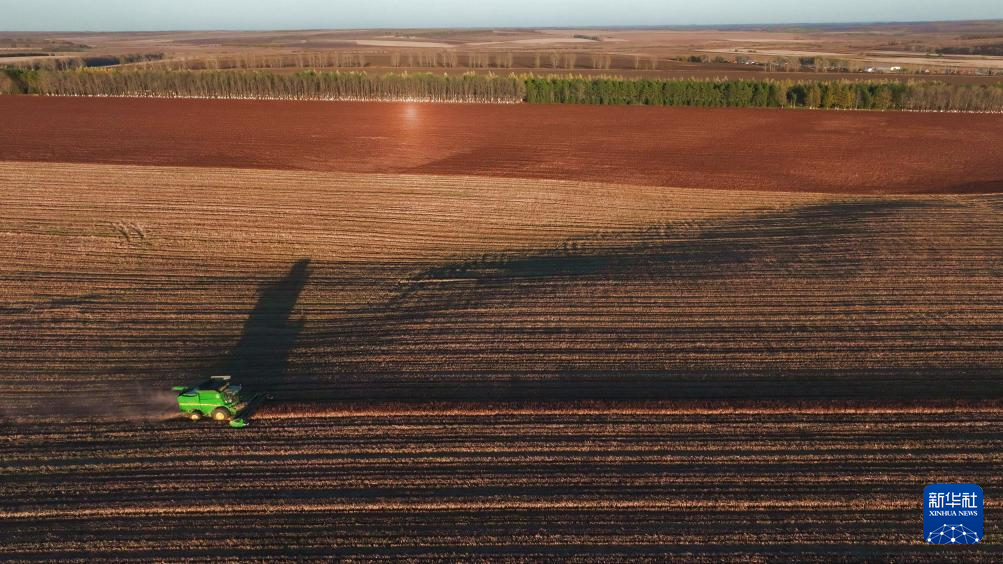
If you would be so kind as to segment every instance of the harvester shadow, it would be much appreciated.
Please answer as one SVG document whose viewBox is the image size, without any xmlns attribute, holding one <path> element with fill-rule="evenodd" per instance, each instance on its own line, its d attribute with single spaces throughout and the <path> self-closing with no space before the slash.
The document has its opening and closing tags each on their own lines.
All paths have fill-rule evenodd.
<svg viewBox="0 0 1003 564">
<path fill-rule="evenodd" d="M 281 385 L 286 375 L 289 356 L 303 329 L 303 320 L 292 320 L 292 313 L 310 274 L 310 259 L 301 259 L 292 265 L 287 273 L 281 279 L 266 285 L 260 290 L 257 302 L 245 322 L 240 339 L 223 360 L 214 367 L 213 373 L 232 375 L 235 382 L 246 385 L 256 392 L 267 393 Z"/>
<path fill-rule="evenodd" d="M 835 245 L 860 251 L 867 243 L 867 230 L 884 219 L 901 212 L 928 207 L 928 202 L 875 200 L 834 202 L 748 216 L 704 221 L 690 227 L 691 233 L 672 225 L 653 225 L 634 230 L 609 233 L 563 241 L 554 248 L 525 252 L 503 252 L 426 268 L 401 287 L 399 293 L 378 308 L 381 312 L 391 314 L 417 300 L 434 306 L 435 297 L 423 298 L 433 281 L 464 280 L 475 282 L 513 280 L 569 279 L 616 275 L 635 277 L 676 279 L 693 275 L 711 279 L 727 277 L 756 260 L 767 259 L 776 268 L 832 263 L 835 257 L 805 249 L 804 244 L 829 251 Z M 853 253 L 840 253 L 838 261 L 860 263 Z"/>
<path fill-rule="evenodd" d="M 336 349 L 343 358 L 307 367 L 304 376 L 314 397 L 362 400 L 552 401 L 597 399 L 858 398 L 885 392 L 922 393 L 916 386 L 950 370 L 934 365 L 922 373 L 875 364 L 874 368 L 835 370 L 823 364 L 802 366 L 779 360 L 801 351 L 781 342 L 760 353 L 778 359 L 775 363 L 744 364 L 727 360 L 731 345 L 721 345 L 719 364 L 683 361 L 687 352 L 659 347 L 659 340 L 678 342 L 683 349 L 710 333 L 748 331 L 748 338 L 756 339 L 758 329 L 709 318 L 662 316 L 653 328 L 632 327 L 629 318 L 592 328 L 577 319 L 617 317 L 616 305 L 596 296 L 600 288 L 628 288 L 643 283 L 657 295 L 713 283 L 726 300 L 744 299 L 742 285 L 729 289 L 733 281 L 751 281 L 762 292 L 793 279 L 820 288 L 833 288 L 862 275 L 877 276 L 910 254 L 905 241 L 910 235 L 895 219 L 935 218 L 940 206 L 960 205 L 947 202 L 868 199 L 838 201 L 708 220 L 685 226 L 659 225 L 568 240 L 550 249 L 505 252 L 421 267 L 380 301 L 355 312 L 343 321 L 312 327 L 304 337 L 306 347 Z M 551 319 L 528 325 L 517 311 L 548 312 Z M 987 376 L 969 372 L 980 381 L 972 389 L 983 389 Z M 811 326 L 811 318 L 784 322 Z M 649 351 L 635 354 L 638 341 Z"/>
</svg>

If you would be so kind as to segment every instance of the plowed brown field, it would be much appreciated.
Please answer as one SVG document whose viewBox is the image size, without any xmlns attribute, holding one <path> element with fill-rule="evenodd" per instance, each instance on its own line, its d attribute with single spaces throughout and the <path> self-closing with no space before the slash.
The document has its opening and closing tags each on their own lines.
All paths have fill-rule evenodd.
<svg viewBox="0 0 1003 564">
<path fill-rule="evenodd" d="M 986 542 L 961 554 L 973 560 L 999 561 L 998 465 L 1003 334 L 1003 194 L 849 194 L 664 187 L 504 176 L 585 176 L 626 179 L 641 153 L 626 144 L 600 157 L 597 132 L 570 135 L 530 159 L 534 124 L 492 144 L 513 150 L 473 171 L 460 156 L 487 142 L 474 131 L 444 150 L 424 125 L 409 139 L 399 119 L 370 124 L 346 140 L 328 106 L 367 110 L 371 105 L 318 105 L 313 120 L 285 120 L 300 104 L 220 103 L 227 125 L 202 113 L 210 102 L 30 99 L 21 109 L 92 103 L 124 108 L 118 117 L 71 116 L 60 124 L 47 113 L 12 114 L 9 100 L 1 100 L 0 166 L 0 559 L 260 559 L 294 553 L 317 557 L 482 559 L 603 558 L 632 561 L 673 557 L 687 560 L 942 561 L 946 552 L 921 540 L 921 492 L 928 482 L 974 482 L 987 492 Z M 170 387 L 210 373 L 231 373 L 244 385 L 276 395 L 247 430 L 172 420 Z M 999 169 L 980 144 L 936 161 L 966 173 L 958 184 L 988 182 Z M 763 119 L 837 120 L 820 143 L 839 145 L 847 113 L 762 112 Z M 638 172 L 638 182 L 661 183 L 679 156 L 666 153 Z M 780 188 L 783 176 L 733 169 L 732 184 Z M 265 106 L 275 108 L 268 128 L 233 117 Z M 222 162 L 243 168 L 64 163 L 71 160 L 206 165 Z M 196 108 L 166 130 L 154 108 Z M 863 190 L 884 173 L 859 166 L 852 190 Z M 764 148 L 734 149 L 738 162 L 765 158 Z M 916 148 L 898 170 L 920 179 Z M 964 124 L 967 117 L 902 115 L 906 118 Z M 947 174 L 930 164 L 924 181 L 946 182 Z M 637 148 L 659 144 L 638 124 Z M 1000 134 L 989 126 L 969 126 L 986 140 Z M 693 161 L 708 171 L 727 169 L 701 157 Z M 138 136 L 141 113 L 152 121 L 144 136 Z M 867 143 L 896 129 L 854 137 Z M 867 113 L 861 120 L 901 119 Z M 830 166 L 815 148 L 814 165 Z"/>
<path fill-rule="evenodd" d="M 987 517 L 985 542 L 977 547 L 934 547 L 922 542 L 920 496 L 927 483 L 976 481 L 985 490 L 987 516 L 1000 513 L 1000 499 L 988 497 L 1003 486 L 993 461 L 1003 444 L 998 431 L 1003 415 L 1000 411 L 847 413 L 781 412 L 635 413 L 610 410 L 597 414 L 438 414 L 434 411 L 403 416 L 378 414 L 306 419 L 261 419 L 244 432 L 182 421 L 154 424 L 97 422 L 41 424 L 0 436 L 0 531 L 0 554 L 11 558 L 148 560 L 235 559 L 243 561 L 291 555 L 392 560 L 418 558 L 453 560 L 599 559 L 636 562 L 672 558 L 688 561 L 874 561 L 943 562 L 946 556 L 988 562 L 1000 560 L 998 519 Z"/>
<path fill-rule="evenodd" d="M 1003 192 L 1003 115 L 980 115 L 912 113 L 580 106 L 419 104 L 0 97 L 0 160 L 53 161 L 268 168 L 328 171 L 480 175 L 580 180 L 683 187 L 852 193 Z"/>
</svg>

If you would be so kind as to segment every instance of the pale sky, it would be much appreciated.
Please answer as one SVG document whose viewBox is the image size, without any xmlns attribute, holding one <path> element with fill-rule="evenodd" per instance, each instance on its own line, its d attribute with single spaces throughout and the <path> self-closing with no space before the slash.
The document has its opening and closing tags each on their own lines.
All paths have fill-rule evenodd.
<svg viewBox="0 0 1003 564">
<path fill-rule="evenodd" d="M 114 31 L 240 29 L 393 28 L 446 27 L 552 27 L 642 25 L 699 25 L 764 23 L 915 21 L 1003 18 L 1003 0 L 846 0 L 821 2 L 809 0 L 429 0 L 406 1 L 390 0 L 0 0 L 0 31 Z"/>
</svg>

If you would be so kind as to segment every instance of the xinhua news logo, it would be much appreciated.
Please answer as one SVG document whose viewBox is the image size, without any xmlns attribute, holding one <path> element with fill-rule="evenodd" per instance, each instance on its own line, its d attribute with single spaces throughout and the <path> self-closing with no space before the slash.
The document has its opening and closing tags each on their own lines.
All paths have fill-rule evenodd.
<svg viewBox="0 0 1003 564">
<path fill-rule="evenodd" d="M 924 537 L 927 542 L 933 544 L 974 544 L 983 541 L 983 490 L 976 484 L 933 484 L 926 487 L 923 494 L 924 514 L 923 512 Z"/>
</svg>

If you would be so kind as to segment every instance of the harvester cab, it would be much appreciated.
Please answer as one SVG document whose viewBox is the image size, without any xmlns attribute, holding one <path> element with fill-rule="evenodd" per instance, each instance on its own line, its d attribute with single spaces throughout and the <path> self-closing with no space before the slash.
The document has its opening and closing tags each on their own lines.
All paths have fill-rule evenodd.
<svg viewBox="0 0 1003 564">
<path fill-rule="evenodd" d="M 239 428 L 246 426 L 251 415 L 264 398 L 262 394 L 250 395 L 243 392 L 242 386 L 230 384 L 230 376 L 215 376 L 191 386 L 174 386 L 173 391 L 178 392 L 177 399 L 179 410 L 193 421 L 199 421 L 204 418 L 211 418 L 217 421 L 227 421 L 231 427 Z"/>
</svg>

